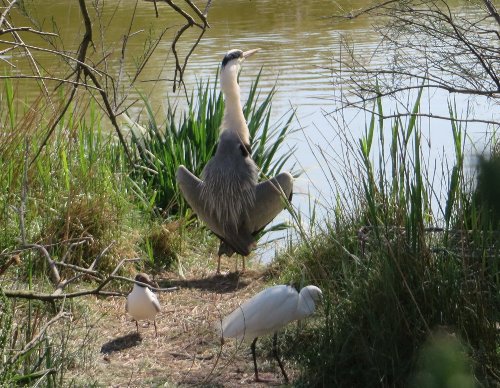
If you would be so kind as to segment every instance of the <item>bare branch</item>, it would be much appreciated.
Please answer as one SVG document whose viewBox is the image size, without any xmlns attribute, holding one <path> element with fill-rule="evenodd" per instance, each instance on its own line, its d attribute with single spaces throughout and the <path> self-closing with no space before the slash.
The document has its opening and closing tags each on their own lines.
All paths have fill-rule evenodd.
<svg viewBox="0 0 500 388">
<path fill-rule="evenodd" d="M 483 0 L 484 3 L 491 15 L 492 16 L 493 16 L 499 26 L 500 24 L 500 14 L 499 14 L 491 0 Z"/>
<path fill-rule="evenodd" d="M 56 264 L 44 246 L 37 244 L 25 244 L 24 247 L 29 249 L 32 248 L 39 250 L 43 255 L 47 261 L 47 262 L 49 266 L 50 273 L 50 277 L 53 283 L 57 285 L 61 281 L 60 277 L 59 272 L 57 269 Z"/>
<path fill-rule="evenodd" d="M 11 364 L 15 364 L 18 359 L 30 351 L 38 342 L 43 336 L 49 327 L 61 319 L 65 319 L 70 318 L 71 314 L 63 311 L 64 303 L 59 313 L 50 320 L 39 330 L 38 334 L 31 339 L 17 355 L 11 358 L 8 362 Z"/>
<path fill-rule="evenodd" d="M 12 28 L 5 29 L 1 29 L 0 31 L 0 35 L 5 34 L 13 33 L 14 32 L 21 32 L 19 31 L 26 32 L 30 32 L 36 34 L 50 36 L 58 36 L 57 34 L 36 30 L 31 27 L 10 27 Z"/>
<path fill-rule="evenodd" d="M 7 76 L 3 75 L 0 75 L 0 79 L 40 79 L 53 81 L 57 81 L 61 83 L 66 83 L 77 86 L 82 86 L 86 88 L 93 89 L 98 91 L 102 91 L 98 87 L 85 83 L 77 82 L 72 80 L 46 76 L 30 75 L 11 75 Z"/>
<path fill-rule="evenodd" d="M 122 280 L 147 286 L 156 291 L 165 292 L 171 292 L 179 289 L 178 287 L 162 288 L 155 288 L 143 283 L 124 277 L 116 275 L 116 272 L 127 262 L 135 262 L 141 260 L 140 258 L 134 258 L 132 259 L 125 259 L 121 260 L 110 275 L 103 279 L 101 278 L 99 283 L 95 288 L 87 290 L 78 291 L 70 293 L 61 293 L 62 289 L 57 289 L 53 294 L 42 293 L 30 290 L 3 290 L 5 296 L 11 298 L 32 299 L 44 301 L 52 301 L 62 299 L 70 299 L 89 295 L 108 296 L 127 296 L 123 293 L 114 291 L 103 291 L 103 288 L 109 283 L 114 280 Z M 82 268 L 78 268 L 80 272 L 93 274 L 97 273 Z M 74 270 L 76 266 L 71 266 Z"/>
<path fill-rule="evenodd" d="M 349 18 L 363 15 L 375 16 L 382 22 L 375 27 L 381 38 L 380 45 L 371 53 L 364 52 L 360 55 L 344 41 L 347 52 L 338 59 L 338 66 L 328 69 L 345 84 L 350 84 L 349 93 L 357 97 L 351 100 L 343 90 L 341 97 L 342 108 L 355 107 L 365 110 L 365 104 L 379 98 L 388 97 L 401 104 L 400 99 L 412 90 L 421 88 L 442 90 L 452 94 L 460 94 L 473 98 L 481 98 L 496 101 L 500 98 L 500 76 L 498 64 L 500 60 L 500 50 L 497 43 L 500 37 L 491 16 L 495 17 L 496 9 L 487 6 L 492 5 L 490 0 L 483 0 L 486 6 L 481 12 L 457 13 L 449 7 L 447 0 L 417 0 L 395 1 L 388 0 L 343 16 Z M 498 125 L 495 119 L 477 117 L 466 121 Z M 442 119 L 449 119 L 428 113 L 427 117 Z M 418 87 L 412 83 L 416 80 L 420 81 Z"/>
<path fill-rule="evenodd" d="M 210 28 L 206 17 L 211 4 L 211 0 L 209 0 L 203 13 L 193 4 L 191 0 L 184 0 L 201 20 L 203 24 L 197 23 L 194 18 L 170 0 L 163 0 L 173 9 L 179 14 L 183 16 L 186 20 L 186 24 L 181 27 L 177 32 L 172 42 L 171 48 L 175 58 L 175 67 L 173 87 L 174 93 L 177 89 L 177 85 L 184 85 L 183 76 L 189 58 L 204 34 L 207 28 Z M 199 27 L 201 31 L 197 39 L 184 59 L 182 67 L 178 52 L 177 51 L 177 43 L 184 33 L 185 31 L 194 26 Z"/>
<path fill-rule="evenodd" d="M 79 0 L 80 10 L 81 11 L 85 26 L 85 33 L 78 52 L 78 60 L 75 72 L 76 72 L 75 81 L 69 97 L 64 107 L 51 126 L 48 132 L 31 162 L 31 164 L 35 161 L 51 136 L 57 125 L 64 116 L 72 101 L 75 95 L 82 72 L 91 79 L 101 95 L 109 118 L 117 134 L 129 161 L 132 162 L 132 158 L 128 149 L 127 144 L 122 134 L 116 119 L 116 116 L 109 101 L 107 94 L 101 86 L 93 71 L 89 70 L 89 66 L 83 66 L 80 64 L 85 63 L 87 50 L 92 40 L 92 27 L 88 11 L 86 7 L 85 0 Z"/>
</svg>

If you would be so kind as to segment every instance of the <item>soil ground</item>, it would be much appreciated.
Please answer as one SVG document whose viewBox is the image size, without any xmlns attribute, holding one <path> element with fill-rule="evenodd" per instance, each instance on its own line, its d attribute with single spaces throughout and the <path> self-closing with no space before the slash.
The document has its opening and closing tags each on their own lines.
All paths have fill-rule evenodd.
<svg viewBox="0 0 500 388">
<path fill-rule="evenodd" d="M 88 359 L 85 367 L 77 365 L 67 376 L 74 385 L 95 384 L 99 386 L 121 387 L 160 386 L 206 386 L 221 387 L 282 385 L 283 379 L 278 365 L 272 358 L 270 338 L 257 341 L 257 360 L 260 377 L 270 381 L 264 384 L 255 382 L 250 344 L 230 339 L 222 346 L 216 327 L 217 322 L 244 301 L 264 288 L 265 268 L 216 275 L 212 269 L 199 269 L 186 275 L 186 280 L 180 280 L 177 274 L 167 273 L 154 277 L 161 287 L 179 286 L 178 291 L 158 293 L 162 309 L 156 320 L 159 335 L 155 338 L 154 323 L 140 322 L 138 334 L 135 323 L 125 312 L 125 298 L 94 299 L 89 303 L 88 324 L 93 328 L 88 331 L 90 349 L 84 358 Z M 293 380 L 294 370 L 284 361 L 289 377 Z M 230 268 L 229 262 L 223 267 Z"/>
</svg>

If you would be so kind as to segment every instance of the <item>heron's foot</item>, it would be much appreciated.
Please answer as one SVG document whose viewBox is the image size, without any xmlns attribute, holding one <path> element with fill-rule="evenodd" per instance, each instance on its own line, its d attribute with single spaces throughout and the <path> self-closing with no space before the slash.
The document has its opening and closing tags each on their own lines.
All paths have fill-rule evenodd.
<svg viewBox="0 0 500 388">
<path fill-rule="evenodd" d="M 255 376 L 254 381 L 258 383 L 267 383 L 265 384 L 273 383 L 277 383 L 277 380 L 270 378 L 263 378 L 259 376 Z"/>
</svg>

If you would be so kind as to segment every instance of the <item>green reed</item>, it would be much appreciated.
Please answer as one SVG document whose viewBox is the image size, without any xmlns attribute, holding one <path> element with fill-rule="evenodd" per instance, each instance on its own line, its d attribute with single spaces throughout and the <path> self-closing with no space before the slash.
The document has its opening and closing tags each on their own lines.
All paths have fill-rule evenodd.
<svg viewBox="0 0 500 388">
<path fill-rule="evenodd" d="M 133 131 L 132 141 L 139 158 L 134 176 L 140 185 L 145 185 L 151 193 L 150 197 L 156 208 L 168 215 L 184 215 L 187 207 L 179 191 L 175 178 L 176 170 L 182 164 L 199 177 L 203 169 L 215 152 L 224 110 L 224 101 L 218 86 L 217 76 L 215 81 L 200 81 L 195 92 L 191 96 L 186 111 L 180 112 L 167 100 L 167 118 L 161 126 L 156 120 L 147 100 L 143 99 L 148 111 L 148 125 L 141 132 Z M 251 137 L 252 156 L 261 170 L 262 177 L 272 176 L 280 172 L 293 153 L 293 149 L 284 151 L 281 149 L 285 137 L 292 132 L 291 125 L 293 114 L 282 121 L 271 123 L 271 107 L 274 89 L 261 99 L 258 85 L 261 73 L 251 85 L 249 96 L 244 104 L 243 111 L 248 124 Z"/>
</svg>

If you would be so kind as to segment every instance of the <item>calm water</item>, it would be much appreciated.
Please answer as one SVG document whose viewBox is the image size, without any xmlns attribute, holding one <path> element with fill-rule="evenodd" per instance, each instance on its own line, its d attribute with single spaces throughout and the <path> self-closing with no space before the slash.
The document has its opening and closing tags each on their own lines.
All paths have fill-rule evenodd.
<svg viewBox="0 0 500 388">
<path fill-rule="evenodd" d="M 251 82 L 263 66 L 263 74 L 260 84 L 265 93 L 277 84 L 277 91 L 273 105 L 273 118 L 278 119 L 292 107 L 298 109 L 296 127 L 303 128 L 288 139 L 286 147 L 298 146 L 297 161 L 306 172 L 297 182 L 297 193 L 310 193 L 325 204 L 332 200 L 330 185 L 313 153 L 322 148 L 334 153 L 336 140 L 332 127 L 334 123 L 323 114 L 337 108 L 332 99 L 344 86 L 341 80 L 333 80 L 328 68 L 332 63 L 332 58 L 339 58 L 342 52 L 340 37 L 347 36 L 358 52 L 368 52 L 378 46 L 379 38 L 373 31 L 369 18 L 333 23 L 328 16 L 343 10 L 347 11 L 363 6 L 365 1 L 290 0 L 286 2 L 269 0 L 214 0 L 208 16 L 211 26 L 198 46 L 189 63 L 184 78 L 189 93 L 199 79 L 214 78 L 218 66 L 225 52 L 232 48 L 248 49 L 261 47 L 262 51 L 245 62 L 240 80 L 242 94 L 246 93 Z M 160 17 L 155 19 L 153 2 L 105 1 L 99 11 L 102 15 L 103 34 L 94 23 L 94 39 L 96 51 L 108 53 L 108 73 L 117 77 L 120 64 L 121 38 L 126 34 L 136 5 L 135 18 L 130 31 L 135 34 L 129 38 L 124 66 L 124 79 L 133 76 L 138 58 L 142 52 L 150 30 L 155 37 L 164 28 L 169 28 L 135 85 L 136 89 L 121 92 L 130 103 L 136 99 L 139 91 L 148 94 L 160 119 L 167 99 L 175 99 L 181 107 L 185 104 L 183 92 L 172 93 L 174 59 L 170 49 L 171 40 L 183 21 L 164 4 L 158 4 Z M 76 50 L 83 33 L 77 2 L 59 1 L 43 2 L 36 0 L 33 14 L 42 24 L 44 30 L 51 30 L 51 26 L 57 24 L 64 46 L 69 50 Z M 441 158 L 451 146 L 451 132 L 449 123 L 433 124 L 432 144 L 434 157 Z M 69 72 L 60 74 L 60 65 L 54 61 L 52 54 L 35 52 L 35 57 L 46 73 L 56 76 L 67 76 Z M 344 115 L 355 138 L 363 132 L 365 115 L 347 110 Z M 428 97 L 423 109 L 429 109 L 430 104 L 440 114 L 447 114 L 446 96 L 437 94 Z M 19 74 L 31 74 L 26 57 L 21 55 L 7 58 L 18 67 L 13 71 Z M 23 99 L 35 98 L 41 90 L 32 83 L 22 83 Z M 186 54 L 195 34 L 188 33 L 180 40 L 179 51 Z M 294 203 L 307 214 L 309 205 L 306 196 L 295 195 Z M 49 46 L 31 35 L 25 35 L 31 44 Z M 382 56 L 374 57 L 370 65 L 375 68 L 386 59 Z M 143 108 L 138 102 L 130 110 L 131 114 L 137 116 Z M 473 107 L 478 111 L 491 108 L 478 105 Z M 102 56 L 98 53 L 91 56 L 96 60 Z M 5 64 L 0 61 L 1 71 Z M 94 17 L 96 10 L 90 10 Z"/>
</svg>

